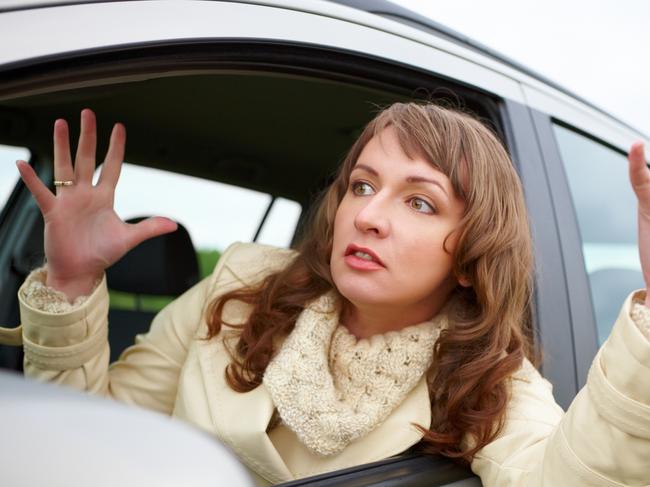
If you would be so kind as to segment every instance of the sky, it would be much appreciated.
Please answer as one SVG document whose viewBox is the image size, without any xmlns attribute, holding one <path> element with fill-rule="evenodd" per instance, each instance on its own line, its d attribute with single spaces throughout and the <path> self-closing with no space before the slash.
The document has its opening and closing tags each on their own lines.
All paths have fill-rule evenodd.
<svg viewBox="0 0 650 487">
<path fill-rule="evenodd" d="M 429 17 L 494 49 L 558 83 L 636 128 L 650 137 L 650 0 L 546 0 L 542 1 L 524 0 L 449 0 L 445 1 L 427 0 L 390 0 Z"/>
</svg>

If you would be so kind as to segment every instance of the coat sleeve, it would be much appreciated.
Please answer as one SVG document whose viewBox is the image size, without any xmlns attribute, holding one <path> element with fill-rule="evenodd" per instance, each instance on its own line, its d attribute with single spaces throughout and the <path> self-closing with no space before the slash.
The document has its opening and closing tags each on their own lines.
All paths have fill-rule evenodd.
<svg viewBox="0 0 650 487">
<path fill-rule="evenodd" d="M 610 335 L 593 360 L 585 387 L 581 389 L 565 414 L 554 401 L 550 385 L 527 360 L 512 380 L 512 395 L 504 427 L 497 438 L 478 452 L 471 465 L 472 470 L 480 476 L 485 487 L 500 486 L 554 486 L 646 486 L 650 484 L 650 341 L 642 331 L 642 324 L 631 316 L 633 299 L 644 299 L 644 292 L 637 292 L 628 297 Z"/>
<path fill-rule="evenodd" d="M 162 309 L 153 319 L 148 333 L 136 336 L 135 344 L 125 350 L 117 361 L 109 366 L 108 317 L 109 299 L 105 273 L 97 287 L 80 305 L 67 308 L 61 312 L 46 311 L 25 299 L 22 286 L 18 293 L 24 352 L 24 372 L 26 376 L 70 386 L 77 389 L 99 394 L 168 414 L 172 413 L 180 372 L 188 352 L 188 348 L 202 321 L 205 308 L 214 292 L 213 286 L 230 254 L 238 245 L 234 244 L 224 252 L 211 276 L 206 277 Z"/>
</svg>

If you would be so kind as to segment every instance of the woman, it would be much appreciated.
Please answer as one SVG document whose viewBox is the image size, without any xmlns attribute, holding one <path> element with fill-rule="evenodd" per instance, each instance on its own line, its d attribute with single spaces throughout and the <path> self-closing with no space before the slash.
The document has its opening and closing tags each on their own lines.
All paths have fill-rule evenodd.
<svg viewBox="0 0 650 487">
<path fill-rule="evenodd" d="M 176 224 L 158 216 L 134 225 L 124 224 L 111 208 L 125 146 L 125 128 L 115 125 L 98 185 L 94 187 L 95 120 L 91 110 L 82 111 L 80 140 L 73 170 L 65 121 L 55 122 L 55 179 L 61 181 L 54 197 L 25 162 L 17 167 L 44 215 L 46 266 L 32 272 L 19 291 L 26 374 L 88 390 L 182 418 L 210 432 L 233 449 L 261 482 L 279 482 L 385 458 L 417 444 L 424 450 L 466 460 L 486 485 L 639 485 L 649 482 L 647 460 L 650 456 L 650 402 L 647 371 L 650 366 L 650 311 L 642 304 L 643 291 L 628 298 L 610 337 L 595 359 L 587 384 L 565 414 L 553 400 L 550 384 L 533 368 L 530 321 L 532 258 L 525 206 L 518 178 L 503 147 L 488 129 L 467 115 L 429 104 L 394 104 L 372 120 L 352 148 L 322 200 L 298 252 L 251 244 L 235 244 L 225 251 L 213 273 L 158 313 L 149 331 L 108 368 L 106 268 L 143 240 L 175 230 Z M 650 178 L 639 143 L 630 150 L 630 177 L 639 199 L 640 245 L 645 250 L 650 226 Z M 648 256 L 642 252 L 642 268 L 649 269 Z"/>
</svg>

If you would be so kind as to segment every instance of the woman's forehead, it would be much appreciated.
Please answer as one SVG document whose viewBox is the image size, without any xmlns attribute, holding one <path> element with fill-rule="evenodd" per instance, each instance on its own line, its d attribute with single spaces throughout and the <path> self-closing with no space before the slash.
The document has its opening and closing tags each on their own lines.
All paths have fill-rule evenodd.
<svg viewBox="0 0 650 487">
<path fill-rule="evenodd" d="M 393 173 L 411 172 L 415 171 L 422 177 L 428 175 L 447 178 L 447 176 L 426 157 L 423 150 L 412 151 L 406 152 L 400 141 L 394 127 L 388 126 L 370 139 L 363 148 L 352 169 L 360 169 L 380 174 L 383 172 L 388 174 Z"/>
</svg>

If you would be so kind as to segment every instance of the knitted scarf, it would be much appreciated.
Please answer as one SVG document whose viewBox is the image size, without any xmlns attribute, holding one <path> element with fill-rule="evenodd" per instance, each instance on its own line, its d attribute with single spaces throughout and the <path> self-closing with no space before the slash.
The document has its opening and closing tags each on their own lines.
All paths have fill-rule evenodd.
<svg viewBox="0 0 650 487">
<path fill-rule="evenodd" d="M 358 340 L 339 324 L 340 302 L 333 290 L 308 303 L 297 319 L 294 328 L 266 369 L 263 381 L 273 400 L 281 419 L 312 452 L 322 455 L 336 455 L 352 441 L 368 433 L 382 422 L 401 402 L 426 372 L 431 364 L 434 344 L 446 322 L 444 313 L 439 313 L 433 320 L 365 339 Z"/>
</svg>

